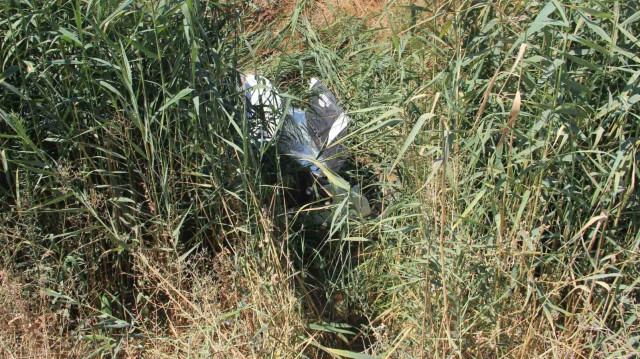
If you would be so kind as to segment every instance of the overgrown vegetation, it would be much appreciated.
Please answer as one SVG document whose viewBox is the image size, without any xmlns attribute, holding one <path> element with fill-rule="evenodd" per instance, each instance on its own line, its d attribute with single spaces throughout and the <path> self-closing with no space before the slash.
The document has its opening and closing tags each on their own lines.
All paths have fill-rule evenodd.
<svg viewBox="0 0 640 359">
<path fill-rule="evenodd" d="M 127 357 L 200 357 L 499 358 L 630 358 L 638 355 L 640 199 L 636 190 L 640 117 L 640 2 L 604 0 L 505 1 L 344 2 L 323 1 L 218 3 L 198 1 L 43 1 L 11 0 L 0 3 L 0 163 L 0 227 L 0 350 L 5 357 L 86 356 Z M 326 205 L 324 199 L 294 210 L 290 192 L 300 175 L 273 146 L 257 148 L 249 140 L 244 95 L 237 90 L 237 70 L 262 74 L 274 80 L 292 103 L 303 101 L 308 77 L 321 77 L 349 110 L 354 122 L 345 141 L 352 158 L 342 176 L 370 197 L 375 215 L 356 219 L 342 202 Z M 332 209 L 325 225 L 316 223 L 319 208 Z"/>
</svg>

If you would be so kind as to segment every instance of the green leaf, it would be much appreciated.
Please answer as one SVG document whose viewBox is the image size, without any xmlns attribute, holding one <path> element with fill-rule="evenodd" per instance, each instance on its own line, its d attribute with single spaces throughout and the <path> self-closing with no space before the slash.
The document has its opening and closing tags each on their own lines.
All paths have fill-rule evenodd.
<svg viewBox="0 0 640 359">
<path fill-rule="evenodd" d="M 306 158 L 303 160 L 308 160 L 318 167 L 327 177 L 330 183 L 338 187 L 347 191 L 350 191 L 350 187 L 349 183 L 337 174 L 328 168 L 323 164 L 315 159 L 310 158 Z"/>
<path fill-rule="evenodd" d="M 313 330 L 329 332 L 335 333 L 348 334 L 354 335 L 355 333 L 352 331 L 340 328 L 340 324 L 328 323 L 322 323 L 318 324 L 314 323 L 310 323 L 312 324 L 309 324 L 309 329 Z"/>
<path fill-rule="evenodd" d="M 179 93 L 174 96 L 157 111 L 159 113 L 165 110 L 169 107 L 177 102 L 193 91 L 194 90 L 190 88 L 186 88 L 182 90 Z"/>
<path fill-rule="evenodd" d="M 324 350 L 328 353 L 333 355 L 337 355 L 345 358 L 358 359 L 376 359 L 376 357 L 374 356 L 369 355 L 341 349 L 324 348 Z"/>
<path fill-rule="evenodd" d="M 554 20 L 550 18 L 550 15 L 554 13 L 557 9 L 556 4 L 552 1 L 547 2 L 534 21 L 532 22 L 527 30 L 527 35 L 530 36 L 548 26 L 559 26 L 568 27 L 568 23 L 564 21 Z"/>
<path fill-rule="evenodd" d="M 68 30 L 65 29 L 61 27 L 57 30 L 63 35 L 63 38 L 67 38 L 77 45 L 81 47 L 82 47 L 82 44 L 76 35 Z"/>
<path fill-rule="evenodd" d="M 125 8 L 129 7 L 133 1 L 134 0 L 125 0 L 100 24 L 100 26 L 103 30 L 107 27 L 109 23 L 124 12 Z"/>
<path fill-rule="evenodd" d="M 419 117 L 416 123 L 410 132 L 403 144 L 400 150 L 398 155 L 392 164 L 389 170 L 389 173 L 392 172 L 395 167 L 402 158 L 409 147 L 412 143 L 426 121 L 436 116 L 432 113 L 425 113 Z"/>
<path fill-rule="evenodd" d="M 345 237 L 343 238 L 336 238 L 328 240 L 330 241 L 338 241 L 357 242 L 369 242 L 370 240 L 364 237 Z"/>
<path fill-rule="evenodd" d="M 459 225 L 464 218 L 466 218 L 473 209 L 482 198 L 485 194 L 487 190 L 484 189 L 478 193 L 472 201 L 463 212 L 459 219 L 456 222 L 452 227 L 451 230 L 452 232 Z"/>
<path fill-rule="evenodd" d="M 8 78 L 19 70 L 19 67 L 16 65 L 15 65 L 8 67 L 0 76 L 0 84 L 2 83 Z"/>
<path fill-rule="evenodd" d="M 134 40 L 131 40 L 131 45 L 132 43 L 133 47 L 140 51 L 149 57 L 153 59 L 159 59 L 159 56 L 155 53 L 150 50 L 138 42 Z"/>
</svg>

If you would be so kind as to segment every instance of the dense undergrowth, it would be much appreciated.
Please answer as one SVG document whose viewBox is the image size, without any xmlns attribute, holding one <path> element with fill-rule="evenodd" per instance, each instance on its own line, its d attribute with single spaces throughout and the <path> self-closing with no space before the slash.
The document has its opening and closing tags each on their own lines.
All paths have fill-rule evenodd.
<svg viewBox="0 0 640 359">
<path fill-rule="evenodd" d="M 640 199 L 636 190 L 640 120 L 640 2 L 600 0 L 506 1 L 343 2 L 302 0 L 295 3 L 266 1 L 227 3 L 196 1 L 10 1 L 0 3 L 0 208 L 0 350 L 5 357 L 109 356 L 113 357 L 311 357 L 609 358 L 638 356 Z M 350 111 L 353 122 L 345 142 L 352 157 L 341 176 L 367 194 L 376 210 L 369 218 L 354 218 L 344 204 L 325 205 L 323 201 L 297 209 L 290 196 L 301 173 L 272 147 L 251 144 L 243 94 L 237 91 L 237 69 L 266 75 L 277 84 L 291 103 L 303 102 L 308 77 L 321 77 Z M 316 214 L 323 205 L 333 209 L 326 223 L 319 226 Z"/>
</svg>

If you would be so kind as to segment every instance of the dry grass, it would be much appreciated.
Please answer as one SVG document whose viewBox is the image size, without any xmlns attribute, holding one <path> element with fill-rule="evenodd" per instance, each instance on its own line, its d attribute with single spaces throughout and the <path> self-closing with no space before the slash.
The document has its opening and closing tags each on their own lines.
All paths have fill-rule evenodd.
<svg viewBox="0 0 640 359">
<path fill-rule="evenodd" d="M 388 17 L 385 13 L 386 5 L 384 1 L 368 0 L 347 0 L 343 1 L 335 0 L 329 0 L 327 1 L 316 1 L 309 15 L 312 23 L 316 29 L 320 30 L 332 25 L 338 20 L 342 20 L 349 19 L 358 21 L 362 21 L 370 28 L 384 28 L 388 26 Z"/>
<path fill-rule="evenodd" d="M 60 332 L 61 324 L 64 320 L 63 316 L 69 313 L 64 311 L 54 312 L 50 310 L 47 296 L 40 293 L 36 294 L 27 288 L 20 278 L 6 269 L 0 269 L 0 356 L 7 358 L 78 358 L 86 356 L 88 350 L 74 345 L 74 340 Z"/>
<path fill-rule="evenodd" d="M 144 348 L 137 351 L 147 357 L 190 357 L 200 358 L 217 357 L 253 358 L 268 355 L 279 356 L 300 350 L 302 342 L 296 339 L 295 333 L 299 332 L 302 321 L 299 303 L 292 292 L 279 290 L 287 285 L 285 276 L 277 271 L 265 268 L 247 258 L 239 258 L 226 249 L 212 259 L 205 255 L 196 255 L 187 263 L 175 263 L 169 266 L 151 263 L 143 254 L 138 256 L 137 265 L 142 272 L 150 274 L 139 278 L 138 290 L 144 295 L 135 310 L 152 318 L 165 318 L 156 322 L 150 321 L 143 326 L 145 335 L 155 340 L 144 340 Z"/>
<path fill-rule="evenodd" d="M 168 358 L 179 357 L 202 358 L 258 358 L 268 354 L 280 357 L 303 350 L 309 343 L 295 334 L 304 331 L 300 304 L 293 292 L 282 289 L 290 286 L 288 277 L 245 258 L 238 258 L 226 249 L 212 258 L 203 254 L 193 256 L 188 263 L 151 260 L 148 253 L 136 255 L 134 271 L 138 273 L 135 286 L 138 297 L 130 310 L 135 318 L 141 318 L 135 334 L 125 330 L 112 329 L 112 350 L 119 358 Z M 43 293 L 33 297 L 23 281 L 5 271 L 0 271 L 0 340 L 3 358 L 81 358 L 90 354 L 101 346 L 100 324 L 109 316 L 104 314 L 80 319 L 85 323 L 81 337 L 70 337 L 59 330 L 65 330 L 64 317 L 73 304 L 56 312 L 50 312 L 51 296 Z"/>
<path fill-rule="evenodd" d="M 244 21 L 246 35 L 264 32 L 269 34 L 269 41 L 274 41 L 279 35 L 291 33 L 291 38 L 287 38 L 282 46 L 291 51 L 303 51 L 306 45 L 300 32 L 292 30 L 297 25 L 290 23 L 292 16 L 300 4 L 304 4 L 302 15 L 308 19 L 314 30 L 321 32 L 330 28 L 340 27 L 340 23 L 348 22 L 360 24 L 363 30 L 375 30 L 377 39 L 385 42 L 394 32 L 402 32 L 413 26 L 426 15 L 422 14 L 411 18 L 410 12 L 404 11 L 404 7 L 411 6 L 423 7 L 427 5 L 425 0 L 415 1 L 404 0 L 390 2 L 379 0 L 311 0 L 305 1 L 269 0 L 259 0 L 251 2 L 252 6 L 244 8 L 250 16 Z M 261 57 L 272 55 L 274 49 L 267 46 L 261 46 L 256 54 Z M 432 4 L 430 8 L 435 12 L 436 6 Z M 277 56 L 283 56 L 283 53 L 276 53 Z"/>
</svg>

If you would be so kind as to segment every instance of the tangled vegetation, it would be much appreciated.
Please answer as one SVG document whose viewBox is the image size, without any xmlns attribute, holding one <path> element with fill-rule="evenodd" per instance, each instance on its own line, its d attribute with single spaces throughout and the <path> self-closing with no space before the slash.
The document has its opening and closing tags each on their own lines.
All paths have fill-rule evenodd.
<svg viewBox="0 0 640 359">
<path fill-rule="evenodd" d="M 4 357 L 143 357 L 550 358 L 631 358 L 639 356 L 640 326 L 640 197 L 636 188 L 640 139 L 640 0 L 517 0 L 331 1 L 177 1 L 9 0 L 0 3 L 0 351 Z M 320 200 L 300 207 L 290 197 L 301 176 L 273 146 L 253 146 L 244 93 L 238 90 L 238 70 L 265 75 L 276 83 L 289 103 L 303 102 L 308 77 L 322 77 L 354 119 L 344 142 L 351 156 L 342 177 L 366 193 L 375 209 L 367 219 L 351 215 L 345 202 Z M 317 212 L 331 210 L 324 224 L 317 223 Z"/>
</svg>

